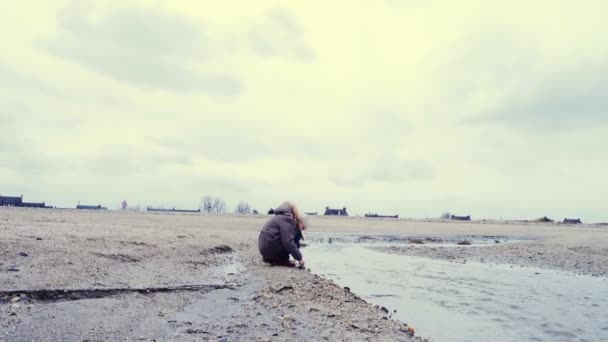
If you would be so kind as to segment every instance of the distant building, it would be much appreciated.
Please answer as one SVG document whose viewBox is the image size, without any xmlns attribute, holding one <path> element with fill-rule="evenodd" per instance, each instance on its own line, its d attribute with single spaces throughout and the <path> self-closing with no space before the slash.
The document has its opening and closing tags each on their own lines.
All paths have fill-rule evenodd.
<svg viewBox="0 0 608 342">
<path fill-rule="evenodd" d="M 104 207 L 100 205 L 84 205 L 78 204 L 76 207 L 76 209 L 81 210 L 107 210 L 107 207 Z"/>
<path fill-rule="evenodd" d="M 23 194 L 19 197 L 11 196 L 1 196 L 0 194 L 0 206 L 21 207 L 23 204 Z"/>
<path fill-rule="evenodd" d="M 581 222 L 580 218 L 574 219 L 563 218 L 565 219 L 561 222 L 564 224 L 582 224 L 582 220 Z"/>
<path fill-rule="evenodd" d="M 46 206 L 45 202 L 23 202 L 23 194 L 19 197 L 15 196 L 0 196 L 0 206 L 7 207 L 15 207 L 38 208 L 50 208 L 52 207 Z"/>
<path fill-rule="evenodd" d="M 200 213 L 202 209 L 186 209 L 166 208 L 161 208 L 147 207 L 147 211 L 156 212 L 171 212 L 190 213 Z"/>
<path fill-rule="evenodd" d="M 338 209 L 332 209 L 328 207 L 327 206 L 324 215 L 327 216 L 348 216 L 347 209 L 348 208 Z"/>
<path fill-rule="evenodd" d="M 399 217 L 399 215 L 381 215 L 373 213 L 372 213 L 365 214 L 365 217 L 370 218 L 393 218 L 398 219 Z"/>
<path fill-rule="evenodd" d="M 462 216 L 452 215 L 451 218 L 453 220 L 470 221 L 471 219 L 470 215 L 464 216 Z"/>
<path fill-rule="evenodd" d="M 22 202 L 22 207 L 35 208 L 50 208 L 45 205 L 45 202 Z"/>
</svg>

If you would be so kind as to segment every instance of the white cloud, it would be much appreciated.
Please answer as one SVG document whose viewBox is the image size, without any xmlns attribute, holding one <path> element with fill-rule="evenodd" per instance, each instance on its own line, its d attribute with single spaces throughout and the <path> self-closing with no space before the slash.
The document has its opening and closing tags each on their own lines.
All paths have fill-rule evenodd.
<svg viewBox="0 0 608 342">
<path fill-rule="evenodd" d="M 438 215 L 445 210 L 488 217 L 587 215 L 589 220 L 605 220 L 601 190 L 608 185 L 601 171 L 608 168 L 606 145 L 606 67 L 608 29 L 604 26 L 606 2 L 591 0 L 575 4 L 514 1 L 507 7 L 484 1 L 339 1 L 322 4 L 229 0 L 211 5 L 197 1 L 35 2 L 27 1 L 0 5 L 0 19 L 9 30 L 0 31 L 3 53 L 0 57 L 0 175 L 5 181 L 1 193 L 14 193 L 60 205 L 73 205 L 76 200 L 117 206 L 125 196 L 131 203 L 165 203 L 192 208 L 206 192 L 222 196 L 231 204 L 244 199 L 263 210 L 283 200 L 292 199 L 310 211 L 347 206 L 353 214 L 374 211 L 421 217 Z"/>
</svg>

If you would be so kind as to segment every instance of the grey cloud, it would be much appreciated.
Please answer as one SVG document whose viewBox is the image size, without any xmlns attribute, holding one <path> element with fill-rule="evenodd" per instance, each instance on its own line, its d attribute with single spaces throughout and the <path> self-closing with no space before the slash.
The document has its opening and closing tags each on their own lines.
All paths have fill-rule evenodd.
<svg viewBox="0 0 608 342">
<path fill-rule="evenodd" d="M 357 187 L 365 185 L 371 182 L 394 184 L 423 181 L 432 181 L 435 177 L 435 170 L 429 163 L 423 160 L 414 160 L 399 158 L 401 157 L 387 155 L 383 157 L 379 158 L 368 164 L 370 166 L 359 171 L 350 170 L 338 176 L 332 177 L 331 181 L 338 186 Z"/>
<path fill-rule="evenodd" d="M 476 123 L 480 124 L 489 123 L 505 124 L 542 131 L 556 129 L 566 129 L 586 127 L 590 125 L 608 124 L 608 79 L 599 79 L 595 77 L 588 86 L 580 87 L 580 78 L 567 78 L 560 80 L 543 82 L 533 94 L 516 98 L 510 98 L 498 108 L 464 121 L 464 123 Z"/>
<path fill-rule="evenodd" d="M 377 161 L 371 170 L 367 174 L 368 177 L 376 181 L 392 183 L 399 183 L 411 181 L 429 181 L 434 179 L 435 175 L 435 171 L 429 163 L 421 160 L 410 160 L 397 157 L 387 157 Z"/>
<path fill-rule="evenodd" d="M 270 57 L 283 56 L 297 59 L 303 61 L 313 61 L 316 57 L 315 51 L 305 42 L 304 34 L 299 21 L 295 14 L 286 8 L 281 7 L 277 7 L 266 12 L 263 22 L 257 26 L 252 28 L 249 34 L 250 43 L 254 51 L 258 54 L 265 57 Z"/>
<path fill-rule="evenodd" d="M 39 93 L 46 94 L 52 94 L 56 93 L 54 89 L 48 86 L 41 82 L 28 77 L 8 66 L 9 65 L 0 64 L 0 89 L 5 90 L 18 88 Z"/>
<path fill-rule="evenodd" d="M 608 104 L 608 63 L 580 63 L 586 58 L 582 57 L 574 64 L 566 62 L 547 68 L 547 63 L 538 65 L 542 58 L 538 43 L 531 37 L 516 37 L 507 29 L 488 29 L 481 33 L 477 33 L 459 46 L 451 46 L 444 54 L 449 57 L 443 65 L 442 72 L 447 80 L 443 96 L 451 106 L 450 110 L 459 116 L 456 121 L 464 125 L 493 123 L 542 131 L 585 126 L 608 122 L 608 113 L 605 109 Z M 499 101 L 492 108 L 478 109 L 466 108 L 467 101 L 479 102 L 480 92 L 483 98 L 489 92 Z"/>
<path fill-rule="evenodd" d="M 95 159 L 88 162 L 88 169 L 97 174 L 109 176 L 127 176 L 136 175 L 140 176 L 156 173 L 171 166 L 190 166 L 192 163 L 192 157 L 183 153 L 169 153 L 152 149 L 147 146 L 143 148 L 136 149 L 127 145 L 113 145 L 107 147 Z"/>
<path fill-rule="evenodd" d="M 96 93 L 90 94 L 77 89 L 69 89 L 60 85 L 55 82 L 47 80 L 42 77 L 37 78 L 9 65 L 0 64 L 0 89 L 4 92 L 18 90 L 24 91 L 29 100 L 34 95 L 50 97 L 73 102 L 85 102 L 102 105 L 106 107 L 116 107 L 124 104 L 126 101 L 124 97 L 114 94 L 100 94 Z"/>
<path fill-rule="evenodd" d="M 180 138 L 154 137 L 147 139 L 151 142 L 163 148 L 167 151 L 173 151 L 187 153 L 191 155 L 201 156 L 211 160 L 226 162 L 246 162 L 271 157 L 272 148 L 266 144 L 252 136 L 244 134 L 232 134 L 232 132 L 246 132 L 246 128 L 228 127 L 224 126 L 220 123 L 217 123 L 213 130 L 203 130 L 196 135 Z"/>
<path fill-rule="evenodd" d="M 86 19 L 86 12 L 78 7 L 71 7 L 58 17 L 61 33 L 43 44 L 50 53 L 76 62 L 85 67 L 119 81 L 127 82 L 139 86 L 176 91 L 203 92 L 215 95 L 237 96 L 242 90 L 242 83 L 232 76 L 221 74 L 200 74 L 194 66 L 204 60 L 209 52 L 207 48 L 209 44 L 205 34 L 190 18 L 174 15 L 168 15 L 149 9 L 135 9 L 116 11 L 97 21 Z"/>
</svg>

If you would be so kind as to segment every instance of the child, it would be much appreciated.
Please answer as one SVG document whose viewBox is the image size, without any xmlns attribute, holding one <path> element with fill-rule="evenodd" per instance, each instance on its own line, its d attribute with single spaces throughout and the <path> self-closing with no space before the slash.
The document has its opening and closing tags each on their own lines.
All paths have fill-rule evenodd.
<svg viewBox="0 0 608 342">
<path fill-rule="evenodd" d="M 296 206 L 290 202 L 286 202 L 274 210 L 274 216 L 270 218 L 261 230 L 258 241 L 258 247 L 264 261 L 272 265 L 277 265 L 291 267 L 296 266 L 289 259 L 290 255 L 297 261 L 299 266 L 303 267 L 305 262 L 299 249 L 300 245 L 300 240 L 303 239 L 302 230 L 306 229 L 307 223 L 305 219 L 300 214 Z"/>
</svg>

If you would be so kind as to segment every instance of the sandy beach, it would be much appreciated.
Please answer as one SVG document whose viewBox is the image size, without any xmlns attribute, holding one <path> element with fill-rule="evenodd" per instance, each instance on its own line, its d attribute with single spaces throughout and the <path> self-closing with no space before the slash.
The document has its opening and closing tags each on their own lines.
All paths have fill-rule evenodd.
<svg viewBox="0 0 608 342">
<path fill-rule="evenodd" d="M 109 212 L 0 208 L 0 341 L 103 341 L 112 340 L 169 341 L 303 341 L 320 340 L 343 341 L 408 341 L 425 339 L 409 336 L 407 323 L 394 320 L 388 310 L 368 303 L 356 294 L 308 271 L 265 266 L 257 254 L 257 234 L 268 216 L 262 215 L 242 216 L 131 212 Z M 310 233 L 355 234 L 381 234 L 406 237 L 435 238 L 464 235 L 505 237 L 509 239 L 528 238 L 525 242 L 502 243 L 487 247 L 416 248 L 406 245 L 387 248 L 385 252 L 422 256 L 459 262 L 476 261 L 500 264 L 525 265 L 599 276 L 608 275 L 608 229 L 597 226 L 487 222 L 459 223 L 435 221 L 312 217 Z"/>
</svg>

